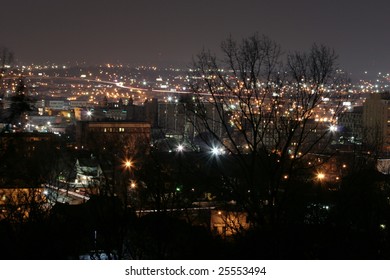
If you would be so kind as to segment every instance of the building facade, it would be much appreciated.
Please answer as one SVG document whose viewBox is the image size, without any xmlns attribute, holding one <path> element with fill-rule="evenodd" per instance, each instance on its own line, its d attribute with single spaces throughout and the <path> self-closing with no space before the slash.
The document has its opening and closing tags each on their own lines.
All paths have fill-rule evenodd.
<svg viewBox="0 0 390 280">
<path fill-rule="evenodd" d="M 149 149 L 151 138 L 151 127 L 150 123 L 144 122 L 118 121 L 82 121 L 77 123 L 76 130 L 76 142 L 78 147 L 94 150 L 104 150 L 108 149 L 114 152 L 115 150 L 120 151 L 126 151 L 131 154 L 139 152 L 147 152 Z"/>
<path fill-rule="evenodd" d="M 390 93 L 374 93 L 368 98 L 364 104 L 363 109 L 363 130 L 364 140 L 367 144 L 381 152 L 387 153 L 390 152 Z"/>
</svg>

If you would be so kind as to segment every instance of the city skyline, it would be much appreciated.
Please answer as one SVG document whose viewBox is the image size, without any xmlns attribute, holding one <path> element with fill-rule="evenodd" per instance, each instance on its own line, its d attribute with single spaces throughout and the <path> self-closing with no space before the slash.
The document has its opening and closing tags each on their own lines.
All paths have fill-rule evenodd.
<svg viewBox="0 0 390 280">
<path fill-rule="evenodd" d="M 390 75 L 386 32 L 387 4 L 374 0 L 369 7 L 358 1 L 325 2 L 301 0 L 273 2 L 269 0 L 215 1 L 142 0 L 124 1 L 73 1 L 23 1 L 2 5 L 4 27 L 0 29 L 0 239 L 0 260 L 90 260 L 94 259 L 131 260 L 218 260 L 384 260 L 390 257 Z M 265 268 L 256 266 L 220 266 L 218 275 L 265 275 Z M 223 51 L 217 52 L 222 41 Z"/>
<path fill-rule="evenodd" d="M 354 78 L 359 77 L 366 71 L 372 75 L 390 71 L 390 53 L 386 50 L 390 43 L 390 38 L 386 36 L 387 22 L 386 13 L 390 5 L 385 1 L 373 0 L 368 7 L 364 1 L 355 1 L 349 0 L 324 2 L 303 0 L 293 2 L 287 1 L 255 1 L 251 0 L 237 1 L 179 1 L 175 0 L 159 1 L 130 1 L 113 0 L 108 4 L 103 1 L 55 1 L 40 0 L 32 1 L 6 2 L 2 4 L 3 13 L 2 18 L 6 25 L 0 31 L 0 45 L 13 51 L 18 62 L 25 63 L 85 63 L 93 65 L 108 63 L 170 65 L 189 66 L 192 58 L 204 48 L 218 52 L 221 41 L 231 35 L 235 38 L 245 37 L 256 32 L 267 35 L 281 45 L 284 52 L 308 50 L 313 43 L 324 44 L 335 49 L 339 57 L 339 65 Z"/>
</svg>

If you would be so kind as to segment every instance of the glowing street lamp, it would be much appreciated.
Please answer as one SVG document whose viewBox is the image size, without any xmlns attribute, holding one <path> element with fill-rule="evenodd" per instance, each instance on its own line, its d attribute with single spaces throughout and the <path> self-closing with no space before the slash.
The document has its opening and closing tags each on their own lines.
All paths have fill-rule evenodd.
<svg viewBox="0 0 390 280">
<path fill-rule="evenodd" d="M 216 156 L 221 155 L 225 152 L 224 151 L 223 148 L 213 147 L 212 147 L 211 151 L 212 155 Z"/>
<path fill-rule="evenodd" d="M 182 152 L 184 150 L 184 146 L 181 144 L 180 143 L 177 147 L 177 149 L 176 149 L 178 152 Z"/>
<path fill-rule="evenodd" d="M 219 149 L 217 147 L 213 147 L 211 151 L 213 155 L 218 155 L 219 153 Z"/>
<path fill-rule="evenodd" d="M 132 176 L 132 171 L 133 163 L 131 160 L 127 159 L 126 158 L 123 162 L 124 171 L 125 175 L 123 178 L 123 188 L 124 202 L 126 206 L 128 206 L 129 198 L 129 190 L 131 189 L 135 189 L 136 187 L 135 181 L 131 179 L 133 175 Z"/>
<path fill-rule="evenodd" d="M 129 160 L 125 160 L 124 163 L 124 167 L 128 169 L 130 169 L 132 166 L 132 162 Z"/>
<path fill-rule="evenodd" d="M 337 132 L 338 131 L 338 127 L 335 125 L 331 125 L 329 128 L 330 131 L 333 132 Z"/>
<path fill-rule="evenodd" d="M 321 181 L 321 180 L 325 179 L 325 174 L 320 172 L 320 173 L 317 174 L 317 179 Z"/>
</svg>

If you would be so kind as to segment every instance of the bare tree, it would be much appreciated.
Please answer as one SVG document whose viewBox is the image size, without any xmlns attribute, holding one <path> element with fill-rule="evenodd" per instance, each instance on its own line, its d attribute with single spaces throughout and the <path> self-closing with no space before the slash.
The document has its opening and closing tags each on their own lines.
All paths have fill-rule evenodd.
<svg viewBox="0 0 390 280">
<path fill-rule="evenodd" d="M 0 188 L 1 204 L 0 202 L 1 209 L 0 220 L 4 219 L 10 222 L 15 223 L 19 225 L 27 221 L 32 222 L 40 221 L 46 218 L 49 214 L 50 206 L 47 202 L 45 196 L 40 188 L 14 188 L 6 189 Z"/>
<path fill-rule="evenodd" d="M 311 152 L 324 150 L 331 134 L 329 127 L 335 122 L 340 109 L 341 93 L 340 81 L 335 78 L 337 57 L 334 51 L 324 46 L 313 45 L 308 53 L 290 53 L 285 60 L 279 45 L 267 37 L 256 34 L 239 43 L 231 38 L 222 43 L 222 59 L 208 51 L 202 51 L 196 58 L 194 62 L 195 73 L 192 85 L 193 97 L 185 106 L 191 113 L 188 118 L 195 127 L 198 133 L 218 157 L 232 159 L 229 164 L 222 167 L 231 192 L 255 224 L 266 222 L 266 212 L 270 211 L 270 219 L 275 220 L 276 207 L 280 204 L 280 189 L 293 174 L 296 166 Z"/>
</svg>

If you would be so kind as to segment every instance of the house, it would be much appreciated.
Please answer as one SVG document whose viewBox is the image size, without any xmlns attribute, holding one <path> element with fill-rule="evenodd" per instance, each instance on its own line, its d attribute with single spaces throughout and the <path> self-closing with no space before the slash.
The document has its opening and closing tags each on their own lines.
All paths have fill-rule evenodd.
<svg viewBox="0 0 390 280">
<path fill-rule="evenodd" d="M 89 158 L 79 158 L 76 160 L 75 167 L 76 174 L 75 183 L 75 188 L 99 186 L 102 182 L 103 178 L 103 174 L 102 169 L 98 161 L 92 156 Z"/>
</svg>

